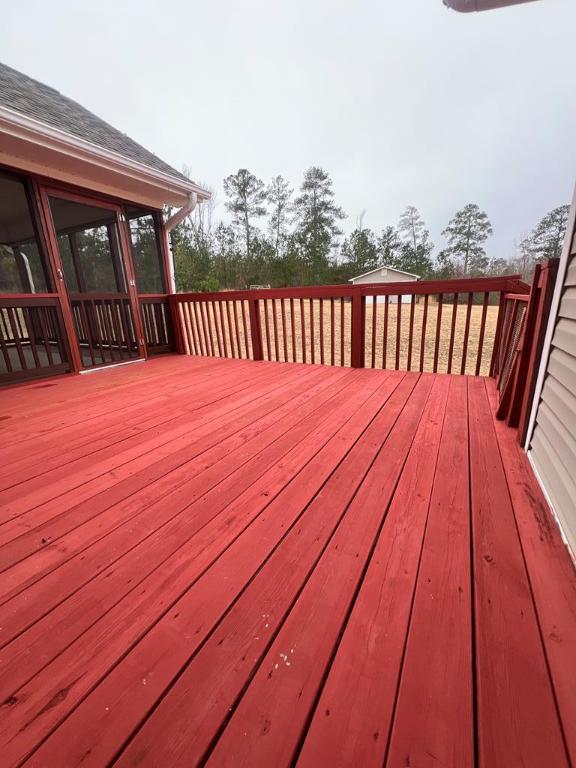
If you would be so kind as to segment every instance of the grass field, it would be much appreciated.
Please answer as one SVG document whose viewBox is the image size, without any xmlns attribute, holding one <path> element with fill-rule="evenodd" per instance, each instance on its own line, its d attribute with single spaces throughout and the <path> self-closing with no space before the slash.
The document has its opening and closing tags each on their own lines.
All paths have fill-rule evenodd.
<svg viewBox="0 0 576 768">
<path fill-rule="evenodd" d="M 281 302 L 276 300 L 276 324 L 278 331 L 278 348 L 276 353 L 273 304 L 268 301 L 269 346 L 267 342 L 265 314 L 261 303 L 261 327 L 265 359 L 303 363 L 302 338 L 302 319 L 299 301 L 294 301 L 294 316 L 295 358 L 293 356 L 290 302 L 285 300 L 285 322 L 287 342 L 285 355 L 283 336 L 283 324 Z M 398 304 L 389 304 L 387 342 L 384 356 L 384 304 L 376 304 L 376 319 L 374 368 L 396 368 L 396 347 L 398 312 Z M 343 357 L 341 343 L 341 312 L 340 299 L 334 301 L 334 363 L 340 365 L 342 358 L 345 366 L 350 366 L 351 302 L 344 302 L 344 334 Z M 482 314 L 482 305 L 474 305 L 471 309 L 470 325 L 464 373 L 475 374 Z M 448 373 L 449 348 L 454 305 L 450 302 L 444 304 L 442 311 L 437 372 Z M 426 330 L 424 338 L 423 370 L 433 372 L 438 308 L 437 304 L 430 298 L 427 314 Z M 488 306 L 480 370 L 481 375 L 488 375 L 497 320 L 498 306 Z M 457 305 L 452 364 L 452 374 L 461 372 L 467 305 Z M 411 305 L 404 303 L 401 307 L 400 336 L 398 367 L 407 371 Z M 414 327 L 410 370 L 420 370 L 421 343 L 424 306 L 423 302 L 414 305 Z M 331 313 L 329 300 L 323 300 L 324 352 L 324 363 L 331 364 Z M 321 362 L 320 315 L 320 300 L 313 300 L 314 324 L 314 362 Z M 372 367 L 372 339 L 373 305 L 367 304 L 366 309 L 366 331 L 365 366 Z M 312 363 L 312 353 L 310 327 L 310 300 L 302 302 L 304 313 L 305 362 Z M 244 351 L 244 338 L 240 308 L 237 304 L 240 344 Z M 220 327 L 220 319 L 209 309 L 211 324 Z M 185 323 L 189 328 L 195 324 L 193 314 L 184 315 Z M 227 345 L 230 350 L 230 336 L 226 330 Z M 248 318 L 247 304 L 244 309 Z"/>
</svg>

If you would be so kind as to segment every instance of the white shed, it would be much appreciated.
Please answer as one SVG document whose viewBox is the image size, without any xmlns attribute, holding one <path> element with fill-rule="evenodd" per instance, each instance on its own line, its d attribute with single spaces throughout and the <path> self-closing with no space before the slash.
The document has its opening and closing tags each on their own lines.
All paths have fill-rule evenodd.
<svg viewBox="0 0 576 768">
<path fill-rule="evenodd" d="M 410 273 L 388 266 L 382 266 L 362 274 L 349 280 L 353 285 L 380 283 L 413 282 L 420 279 L 420 276 Z M 411 299 L 411 295 L 402 295 L 402 303 L 410 303 Z M 397 303 L 399 296 L 390 296 L 389 302 L 393 303 Z M 380 295 L 377 299 L 377 303 L 384 303 L 385 297 Z M 372 304 L 372 297 L 368 296 L 365 303 Z"/>
</svg>

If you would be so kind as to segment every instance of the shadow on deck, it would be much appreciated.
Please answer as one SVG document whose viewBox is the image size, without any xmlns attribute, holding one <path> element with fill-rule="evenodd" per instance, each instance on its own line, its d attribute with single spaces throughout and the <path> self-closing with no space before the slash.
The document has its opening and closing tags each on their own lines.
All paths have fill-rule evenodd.
<svg viewBox="0 0 576 768">
<path fill-rule="evenodd" d="M 298 766 L 565 766 L 576 760 L 576 580 L 572 564 L 525 457 L 511 430 L 493 418 L 496 397 L 492 379 L 175 356 L 142 364 L 23 386 L 2 392 L 0 470 L 0 684 L 2 765 L 67 766 L 141 765 Z"/>
</svg>

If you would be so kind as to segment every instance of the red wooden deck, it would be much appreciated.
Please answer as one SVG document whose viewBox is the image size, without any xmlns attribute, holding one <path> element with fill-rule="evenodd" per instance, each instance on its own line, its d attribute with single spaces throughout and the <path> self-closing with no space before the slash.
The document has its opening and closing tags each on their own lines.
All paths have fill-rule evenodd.
<svg viewBox="0 0 576 768">
<path fill-rule="evenodd" d="M 491 379 L 172 356 L 99 373 L 36 383 L 0 392 L 0 599 L 0 763 L 4 766 L 229 766 L 493 766 L 548 768 L 576 764 L 576 579 L 572 565 L 514 433 L 493 419 L 494 391 Z"/>
</svg>

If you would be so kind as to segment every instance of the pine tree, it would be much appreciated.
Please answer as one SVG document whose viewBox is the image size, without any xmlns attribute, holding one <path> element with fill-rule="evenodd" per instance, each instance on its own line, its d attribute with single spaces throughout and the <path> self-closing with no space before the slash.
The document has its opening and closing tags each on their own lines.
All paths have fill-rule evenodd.
<svg viewBox="0 0 576 768">
<path fill-rule="evenodd" d="M 356 228 L 342 244 L 341 255 L 344 261 L 345 266 L 349 268 L 350 276 L 356 276 L 375 269 L 379 264 L 379 259 L 378 246 L 373 232 L 367 228 Z"/>
<path fill-rule="evenodd" d="M 264 205 L 266 194 L 264 183 L 246 169 L 239 169 L 237 173 L 224 178 L 224 190 L 229 199 L 225 207 L 231 212 L 233 224 L 244 233 L 246 255 L 250 256 L 252 234 L 254 229 L 251 220 L 263 216 L 266 212 Z"/>
<path fill-rule="evenodd" d="M 428 236 L 428 232 L 426 229 L 425 224 L 418 210 L 415 206 L 408 206 L 400 218 L 398 227 L 398 231 L 403 241 L 410 244 L 414 251 L 424 238 Z"/>
<path fill-rule="evenodd" d="M 392 226 L 387 226 L 382 231 L 378 239 L 379 265 L 390 266 L 396 266 L 396 262 L 402 243 L 396 229 Z"/>
<path fill-rule="evenodd" d="M 524 256 L 529 256 L 532 261 L 531 268 L 536 261 L 560 257 L 569 214 L 569 205 L 563 205 L 552 210 L 542 218 L 528 237 L 521 244 L 520 249 Z"/>
<path fill-rule="evenodd" d="M 308 267 L 308 282 L 321 282 L 326 279 L 329 268 L 329 256 L 334 243 L 334 238 L 341 233 L 337 225 L 338 220 L 345 218 L 344 211 L 333 202 L 334 194 L 331 180 L 327 172 L 317 167 L 311 167 L 305 173 L 299 195 L 294 202 L 295 219 L 297 223 L 298 244 L 303 248 Z"/>
<path fill-rule="evenodd" d="M 486 213 L 481 211 L 477 204 L 467 204 L 464 208 L 457 212 L 442 233 L 448 240 L 448 246 L 447 251 L 453 261 L 459 268 L 460 273 L 464 276 L 484 274 L 488 265 L 488 259 L 483 244 L 493 232 L 491 224 Z"/>
<path fill-rule="evenodd" d="M 288 225 L 292 208 L 292 204 L 291 200 L 293 191 L 288 182 L 280 175 L 273 178 L 266 191 L 267 199 L 270 206 L 270 229 L 273 239 L 276 257 L 279 256 L 281 242 L 287 237 Z"/>
</svg>

